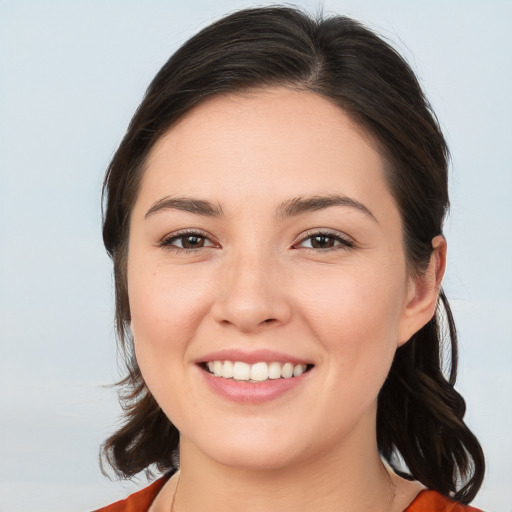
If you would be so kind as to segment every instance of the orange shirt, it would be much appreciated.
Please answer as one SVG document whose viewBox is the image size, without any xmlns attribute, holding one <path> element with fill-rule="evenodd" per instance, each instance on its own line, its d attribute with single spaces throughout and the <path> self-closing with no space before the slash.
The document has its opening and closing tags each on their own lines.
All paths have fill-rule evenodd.
<svg viewBox="0 0 512 512">
<path fill-rule="evenodd" d="M 420 492 L 410 505 L 403 512 L 483 512 L 473 507 L 461 505 L 452 501 L 435 491 L 429 490 L 425 490 Z M 103 508 L 99 509 L 94 512 L 147 512 L 154 499 L 169 477 L 165 476 L 157 480 L 147 487 L 131 495 L 125 499 Z"/>
</svg>

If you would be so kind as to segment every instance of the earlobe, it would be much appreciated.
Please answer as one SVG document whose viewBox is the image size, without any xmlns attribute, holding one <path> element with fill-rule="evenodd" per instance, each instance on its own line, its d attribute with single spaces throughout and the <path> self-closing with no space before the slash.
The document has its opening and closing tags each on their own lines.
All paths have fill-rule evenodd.
<svg viewBox="0 0 512 512">
<path fill-rule="evenodd" d="M 427 269 L 420 274 L 410 277 L 406 302 L 400 324 L 398 340 L 398 345 L 400 346 L 407 342 L 415 333 L 431 320 L 435 313 L 442 281 L 445 271 L 447 246 L 446 241 L 443 235 L 438 235 L 432 239 L 432 247 L 433 249 Z"/>
</svg>

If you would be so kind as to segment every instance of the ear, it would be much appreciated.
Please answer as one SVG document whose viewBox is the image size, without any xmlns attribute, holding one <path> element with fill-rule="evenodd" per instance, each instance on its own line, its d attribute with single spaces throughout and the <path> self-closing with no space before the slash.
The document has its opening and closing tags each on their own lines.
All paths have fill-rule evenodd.
<svg viewBox="0 0 512 512">
<path fill-rule="evenodd" d="M 431 256 L 427 269 L 422 273 L 409 278 L 408 288 L 406 302 L 399 326 L 398 347 L 407 342 L 413 335 L 432 319 L 435 314 L 442 280 L 445 270 L 447 245 L 444 236 L 439 235 L 432 239 L 432 246 L 433 250 Z"/>
</svg>

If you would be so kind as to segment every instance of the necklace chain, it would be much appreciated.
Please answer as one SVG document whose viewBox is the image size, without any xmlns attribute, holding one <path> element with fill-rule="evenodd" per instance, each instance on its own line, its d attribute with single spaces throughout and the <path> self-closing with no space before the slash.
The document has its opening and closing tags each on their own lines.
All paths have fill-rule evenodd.
<svg viewBox="0 0 512 512">
<path fill-rule="evenodd" d="M 388 478 L 388 482 L 391 490 L 391 499 L 387 509 L 387 512 L 391 512 L 396 496 L 396 487 L 392 480 L 388 470 L 384 468 L 386 472 Z"/>
<path fill-rule="evenodd" d="M 179 483 L 180 481 L 181 472 L 182 471 L 178 470 L 177 480 L 172 499 L 171 503 L 170 512 L 176 512 L 174 509 L 175 501 Z"/>
</svg>

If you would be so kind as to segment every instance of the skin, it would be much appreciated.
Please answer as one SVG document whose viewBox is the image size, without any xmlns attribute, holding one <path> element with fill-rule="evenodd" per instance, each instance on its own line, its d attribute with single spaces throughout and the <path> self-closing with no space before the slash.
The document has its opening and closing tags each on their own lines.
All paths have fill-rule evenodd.
<svg viewBox="0 0 512 512">
<path fill-rule="evenodd" d="M 175 505 L 179 511 L 337 510 L 404 510 L 421 487 L 390 475 L 378 456 L 375 425 L 377 395 L 387 375 L 396 349 L 433 316 L 445 264 L 447 246 L 441 236 L 433 240 L 433 253 L 428 270 L 420 276 L 409 274 L 404 254 L 401 215 L 384 179 L 383 161 L 371 140 L 344 112 L 316 94 L 277 88 L 249 93 L 220 96 L 204 102 L 186 115 L 163 136 L 151 151 L 131 218 L 128 258 L 128 289 L 136 354 L 144 379 L 156 400 L 180 432 L 181 475 Z M 205 354 L 224 349 L 275 349 L 315 365 L 292 390 L 262 404 L 236 403 L 213 392 L 205 383 L 198 362 Z M 335 195 L 351 198 L 353 202 L 286 215 L 284 205 L 297 198 Z M 161 208 L 162 200 L 179 197 L 209 201 L 223 215 L 206 215 L 169 207 Z M 153 505 L 152 511 L 169 510 L 177 479 L 170 480 Z M 190 239 L 177 237 L 185 228 L 201 235 L 198 248 L 186 250 L 180 247 Z M 320 233 L 328 237 L 313 249 L 311 236 Z"/>
</svg>

